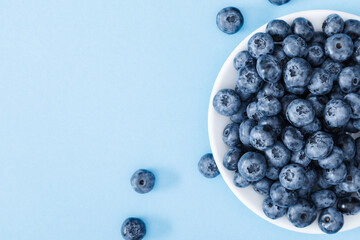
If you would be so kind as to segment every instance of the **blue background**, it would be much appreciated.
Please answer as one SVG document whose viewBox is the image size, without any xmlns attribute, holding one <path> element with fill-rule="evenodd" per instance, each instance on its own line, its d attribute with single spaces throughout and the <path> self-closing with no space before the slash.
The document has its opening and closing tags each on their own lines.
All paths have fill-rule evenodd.
<svg viewBox="0 0 360 240">
<path fill-rule="evenodd" d="M 221 1 L 217 0 L 105 0 L 41 0 L 1 0 L 0 8 L 0 240 L 121 239 L 120 227 L 125 217 L 134 216 L 144 218 L 148 228 L 147 239 L 304 239 L 310 236 L 288 231 L 272 225 L 251 212 L 230 191 L 220 176 L 209 180 L 198 174 L 197 163 L 202 154 L 210 151 L 207 130 L 207 110 L 210 93 L 217 74 L 226 58 L 239 42 L 252 31 L 271 19 L 297 11 L 312 9 L 336 9 L 360 15 L 359 1 L 292 0 L 289 4 L 277 7 L 264 0 Z M 214 18 L 220 9 L 227 6 L 234 6 L 240 8 L 245 18 L 244 28 L 238 33 L 231 36 L 218 31 Z M 129 183 L 130 175 L 139 168 L 148 168 L 156 174 L 157 180 L 154 190 L 150 194 L 141 195 L 134 192 Z M 331 236 L 312 236 L 312 239 L 355 239 L 360 233 L 358 229 Z"/>
</svg>

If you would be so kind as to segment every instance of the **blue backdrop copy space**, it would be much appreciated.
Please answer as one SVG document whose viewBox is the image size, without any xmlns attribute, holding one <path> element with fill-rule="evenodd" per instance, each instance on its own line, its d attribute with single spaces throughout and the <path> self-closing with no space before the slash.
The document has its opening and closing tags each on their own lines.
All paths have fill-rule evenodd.
<svg viewBox="0 0 360 240">
<path fill-rule="evenodd" d="M 292 239 L 305 239 L 309 236 L 282 229 L 269 223 L 252 213 L 230 191 L 220 176 L 210 180 L 203 177 L 197 172 L 197 162 L 201 155 L 210 151 L 207 130 L 207 110 L 210 93 L 217 74 L 228 55 L 245 36 L 271 19 L 297 11 L 316 9 L 331 9 L 360 14 L 357 1 L 293 0 L 287 5 L 276 7 L 263 0 L 222 1 L 216 0 L 156 0 L 152 1 L 100 0 L 57 1 L 53 0 L 2 0 L 0 11 L 0 198 L 0 239 L 8 240 L 121 239 L 120 228 L 122 221 L 131 215 L 145 219 L 148 231 L 146 239 L 265 239 Z M 239 7 L 244 15 L 245 23 L 241 31 L 232 36 L 221 33 L 216 27 L 215 16 L 220 9 L 227 6 Z M 130 187 L 129 178 L 137 168 L 147 168 L 154 171 L 158 180 L 153 192 L 143 195 L 137 194 Z M 347 239 L 359 237 L 360 228 L 333 236 L 311 236 L 312 239 Z"/>
</svg>

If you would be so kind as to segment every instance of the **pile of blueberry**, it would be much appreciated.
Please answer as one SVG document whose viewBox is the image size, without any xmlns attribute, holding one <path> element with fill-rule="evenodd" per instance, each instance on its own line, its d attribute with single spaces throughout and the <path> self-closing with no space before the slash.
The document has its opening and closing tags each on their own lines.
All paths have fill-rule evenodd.
<svg viewBox="0 0 360 240">
<path fill-rule="evenodd" d="M 248 50 L 238 53 L 234 60 L 234 66 L 237 72 L 235 89 L 221 89 L 213 99 L 213 107 L 219 114 L 230 117 L 232 123 L 228 124 L 223 131 L 223 142 L 230 147 L 223 159 L 223 164 L 226 169 L 234 171 L 234 184 L 241 188 L 252 186 L 255 191 L 265 196 L 262 207 L 266 216 L 274 220 L 285 215 L 294 226 L 302 228 L 312 224 L 316 219 L 319 210 L 318 223 L 320 229 L 326 233 L 336 233 L 344 226 L 343 214 L 352 216 L 360 211 L 360 138 L 354 140 L 350 133 L 360 132 L 360 22 L 352 19 L 345 21 L 337 14 L 331 14 L 324 20 L 321 32 L 315 32 L 312 23 L 304 18 L 296 18 L 291 25 L 282 20 L 273 20 L 266 26 L 266 33 L 259 32 L 253 35 L 248 42 Z M 209 174 L 218 174 L 218 170 L 214 168 Z M 212 159 L 211 155 L 203 159 Z"/>
</svg>

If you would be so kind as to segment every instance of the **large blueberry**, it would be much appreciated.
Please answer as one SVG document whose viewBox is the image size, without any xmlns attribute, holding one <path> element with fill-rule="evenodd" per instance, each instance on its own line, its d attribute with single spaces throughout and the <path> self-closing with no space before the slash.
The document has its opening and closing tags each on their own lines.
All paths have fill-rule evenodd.
<svg viewBox="0 0 360 240">
<path fill-rule="evenodd" d="M 305 148 L 305 152 L 307 156 L 311 159 L 316 160 L 322 159 L 326 157 L 332 152 L 334 144 L 333 138 L 329 134 L 322 131 L 318 131 L 308 138 L 306 142 Z"/>
<path fill-rule="evenodd" d="M 278 5 L 279 6 L 287 3 L 291 0 L 269 0 L 269 2 L 275 5 Z"/>
<path fill-rule="evenodd" d="M 289 150 L 279 141 L 275 143 L 276 144 L 266 150 L 265 151 L 265 155 L 269 164 L 276 167 L 282 167 L 286 165 L 290 160 L 291 154 Z"/>
<path fill-rule="evenodd" d="M 266 83 L 261 90 L 257 93 L 257 97 L 258 99 L 266 96 L 272 96 L 277 98 L 281 98 L 283 97 L 285 93 L 285 89 L 283 85 L 279 80 L 278 82 L 274 83 Z"/>
<path fill-rule="evenodd" d="M 327 39 L 325 43 L 325 51 L 326 55 L 330 57 L 331 59 L 335 61 L 342 62 L 346 60 L 352 55 L 353 51 L 353 43 L 351 39 L 348 35 L 344 34 L 335 34 Z"/>
<path fill-rule="evenodd" d="M 360 188 L 360 170 L 356 167 L 351 165 L 347 167 L 347 175 L 342 183 L 339 184 L 339 188 L 347 192 L 355 192 L 359 190 Z"/>
<path fill-rule="evenodd" d="M 239 132 L 239 124 L 235 123 L 230 123 L 224 128 L 222 138 L 223 142 L 227 145 L 231 147 L 233 147 L 239 144 L 240 143 Z"/>
<path fill-rule="evenodd" d="M 286 55 L 291 58 L 296 57 L 306 57 L 308 53 L 309 49 L 308 48 L 305 40 L 299 36 L 297 35 L 290 35 L 286 37 L 283 42 L 283 50 Z"/>
<path fill-rule="evenodd" d="M 338 81 L 340 88 L 344 93 L 348 93 L 357 91 L 359 89 L 360 85 L 360 68 L 357 66 L 353 66 L 355 67 L 347 67 L 343 69 L 342 70 L 339 75 Z"/>
<path fill-rule="evenodd" d="M 321 65 L 325 60 L 326 58 L 325 53 L 323 47 L 320 43 L 312 43 L 308 48 L 308 53 L 307 60 L 312 66 L 317 67 Z"/>
<path fill-rule="evenodd" d="M 278 136 L 280 135 L 284 125 L 284 123 L 283 119 L 279 116 L 272 116 L 268 117 L 265 117 L 261 119 L 258 123 L 258 125 L 269 125 L 273 128 L 273 132 L 274 132 L 276 136 Z"/>
<path fill-rule="evenodd" d="M 223 160 L 223 164 L 226 169 L 231 170 L 233 171 L 237 169 L 237 165 L 240 158 L 242 154 L 242 152 L 241 148 L 232 148 L 227 151 L 228 152 L 224 155 Z"/>
<path fill-rule="evenodd" d="M 276 42 L 280 42 L 284 40 L 287 35 L 291 34 L 291 28 L 289 24 L 283 20 L 278 19 L 274 19 L 267 24 L 266 28 L 266 32 L 271 35 L 274 41 Z"/>
<path fill-rule="evenodd" d="M 341 134 L 336 137 L 336 144 L 341 150 L 342 148 L 344 160 L 348 162 L 352 162 L 353 158 L 355 157 L 356 151 L 355 142 L 353 138 L 350 135 L 346 134 Z"/>
<path fill-rule="evenodd" d="M 219 11 L 216 18 L 216 23 L 219 29 L 223 32 L 229 34 L 233 34 L 239 31 L 241 27 L 242 27 L 244 23 L 244 19 L 242 14 L 239 9 L 232 7 L 226 7 Z"/>
<path fill-rule="evenodd" d="M 295 152 L 293 152 L 291 158 L 291 162 L 294 163 L 298 164 L 303 167 L 305 167 L 309 165 L 311 161 L 311 159 L 307 157 L 304 151 L 302 149 L 301 151 Z"/>
<path fill-rule="evenodd" d="M 250 55 L 248 51 L 244 50 L 244 51 L 239 52 L 235 57 L 233 61 L 234 68 L 237 70 L 238 70 L 245 66 L 255 66 L 255 59 Z"/>
<path fill-rule="evenodd" d="M 287 189 L 292 190 L 296 190 L 301 188 L 305 183 L 306 179 L 305 172 L 304 168 L 297 164 L 289 164 L 284 167 L 281 171 L 279 175 L 279 180 L 282 185 Z"/>
<path fill-rule="evenodd" d="M 247 93 L 254 93 L 258 92 L 261 88 L 263 82 L 261 78 L 257 72 L 254 66 L 243 66 L 238 72 L 236 83 L 237 87 Z"/>
<path fill-rule="evenodd" d="M 299 17 L 294 20 L 291 26 L 292 31 L 293 33 L 298 35 L 304 39 L 305 41 L 309 41 L 313 38 L 314 34 L 314 28 L 311 22 L 305 18 Z"/>
<path fill-rule="evenodd" d="M 155 183 L 155 175 L 150 171 L 143 169 L 139 169 L 132 175 L 130 181 L 132 186 L 135 191 L 142 194 L 150 192 L 153 188 Z"/>
<path fill-rule="evenodd" d="M 304 147 L 305 141 L 304 143 L 304 138 L 301 132 L 297 129 L 291 126 L 288 126 L 284 128 L 282 134 L 282 140 L 284 144 L 289 150 L 294 151 L 299 151 Z"/>
<path fill-rule="evenodd" d="M 272 96 L 266 96 L 259 99 L 258 98 L 257 104 L 257 108 L 260 113 L 264 116 L 274 116 L 281 112 L 281 106 L 282 108 L 280 101 L 276 98 Z"/>
<path fill-rule="evenodd" d="M 349 215 L 354 215 L 360 212 L 360 199 L 359 199 L 355 197 L 346 197 L 339 200 L 337 204 L 337 209 L 344 214 Z"/>
<path fill-rule="evenodd" d="M 239 110 L 235 114 L 231 115 L 230 119 L 232 122 L 240 124 L 241 123 L 247 119 L 248 119 L 246 109 L 247 111 L 248 102 L 242 102 Z"/>
<path fill-rule="evenodd" d="M 351 110 L 351 118 L 356 119 L 360 119 L 360 95 L 356 93 L 348 93 L 344 98 L 345 102 L 350 106 Z"/>
<path fill-rule="evenodd" d="M 321 121 L 317 118 L 315 118 L 314 121 L 309 124 L 302 127 L 301 128 L 301 132 L 305 135 L 311 135 L 318 131 L 320 131 L 322 129 L 322 125 Z"/>
<path fill-rule="evenodd" d="M 309 94 L 306 98 L 312 105 L 315 111 L 316 116 L 319 117 L 323 117 L 325 107 L 328 101 L 328 99 L 326 96 Z"/>
<path fill-rule="evenodd" d="M 334 185 L 336 185 L 344 181 L 347 175 L 347 169 L 345 164 L 343 163 L 336 168 L 330 169 L 323 169 L 322 171 L 324 180 L 329 184 Z"/>
<path fill-rule="evenodd" d="M 333 207 L 331 207 L 326 209 L 321 212 L 320 213 L 318 220 L 318 224 L 321 230 L 326 233 L 328 234 L 332 234 L 337 232 L 343 227 L 344 223 L 344 219 L 342 214 L 337 210 Z"/>
<path fill-rule="evenodd" d="M 241 103 L 240 97 L 237 94 L 234 90 L 230 89 L 223 89 L 219 91 L 218 91 L 214 97 L 213 102 L 213 106 L 216 111 L 220 114 L 226 116 L 230 116 L 234 114 L 240 109 Z"/>
<path fill-rule="evenodd" d="M 260 77 L 265 81 L 270 83 L 274 83 L 281 79 L 282 72 L 282 68 L 281 64 L 277 59 L 277 58 L 271 55 L 263 55 L 258 58 L 256 65 L 256 69 Z"/>
<path fill-rule="evenodd" d="M 286 116 L 288 120 L 293 126 L 297 127 L 301 127 L 309 124 L 314 121 L 315 117 L 315 111 L 309 101 L 302 99 L 295 99 L 288 105 L 286 113 Z"/>
<path fill-rule="evenodd" d="M 272 186 L 273 181 L 265 177 L 260 180 L 255 182 L 252 184 L 254 191 L 262 195 L 269 195 L 271 184 Z"/>
<path fill-rule="evenodd" d="M 334 146 L 332 151 L 329 156 L 326 157 L 318 160 L 318 163 L 321 168 L 327 169 L 331 169 L 336 168 L 341 165 L 344 159 L 344 154 L 342 150 L 338 147 L 336 146 Z"/>
<path fill-rule="evenodd" d="M 250 133 L 252 129 L 252 128 L 256 126 L 256 122 L 254 120 L 248 119 L 241 123 L 239 129 L 239 133 L 240 141 L 246 146 L 250 146 Z"/>
<path fill-rule="evenodd" d="M 347 103 L 342 100 L 338 99 L 331 99 L 326 105 L 324 111 L 324 119 L 326 123 L 329 128 L 338 128 L 345 127 L 350 119 L 351 109 Z"/>
<path fill-rule="evenodd" d="M 141 240 L 146 234 L 146 228 L 145 224 L 141 219 L 137 218 L 127 218 L 123 223 L 121 228 L 121 232 L 122 236 L 125 240 Z"/>
<path fill-rule="evenodd" d="M 309 83 L 308 88 L 311 93 L 315 95 L 323 95 L 327 94 L 332 90 L 333 84 L 333 76 L 326 72 L 324 69 L 320 68 L 316 68 L 313 72 Z"/>
<path fill-rule="evenodd" d="M 213 156 L 213 154 L 209 153 L 204 155 L 200 158 L 200 159 L 198 163 L 198 168 L 201 174 L 206 177 L 209 178 L 213 178 L 219 175 L 219 171 Z"/>
<path fill-rule="evenodd" d="M 296 191 L 292 191 L 287 189 L 280 184 L 280 182 L 274 182 L 270 189 L 270 196 L 274 203 L 279 206 L 284 207 L 288 207 L 296 203 L 298 198 L 298 195 Z"/>
<path fill-rule="evenodd" d="M 283 75 L 284 81 L 284 82 L 287 88 L 296 87 L 306 87 L 310 81 L 312 70 L 311 66 L 305 59 L 301 58 L 293 58 L 289 61 L 288 61 L 283 72 L 284 76 Z"/>
<path fill-rule="evenodd" d="M 333 61 L 334 60 L 328 59 L 320 66 L 324 69 L 324 70 L 334 76 L 335 80 L 337 78 L 342 70 L 343 66 L 341 63 Z"/>
<path fill-rule="evenodd" d="M 250 185 L 251 183 L 248 181 L 243 177 L 241 175 L 237 170 L 234 175 L 233 180 L 234 185 L 240 188 L 244 188 Z"/>
<path fill-rule="evenodd" d="M 318 190 L 311 195 L 311 199 L 314 204 L 317 208 L 319 210 L 333 206 L 335 203 L 337 198 L 336 197 L 335 193 L 330 190 Z"/>
<path fill-rule="evenodd" d="M 295 205 L 289 207 L 287 212 L 287 216 L 289 220 L 295 227 L 302 228 L 308 226 L 316 220 L 317 214 L 316 208 L 311 202 L 304 199 L 299 199 Z"/>
<path fill-rule="evenodd" d="M 259 111 L 257 104 L 257 102 L 253 102 L 249 103 L 246 110 L 246 115 L 247 113 L 248 118 L 253 120 L 258 121 L 264 117 L 264 116 L 263 112 Z"/>
<path fill-rule="evenodd" d="M 250 144 L 255 148 L 259 150 L 263 151 L 272 146 L 276 143 L 276 136 L 271 126 L 267 125 L 264 126 L 258 125 L 251 130 L 250 135 Z"/>
<path fill-rule="evenodd" d="M 277 219 L 285 215 L 287 211 L 287 208 L 285 207 L 281 207 L 275 204 L 271 198 L 270 197 L 266 197 L 263 202 L 262 207 L 263 211 L 267 217 L 268 217 L 271 219 Z"/>
<path fill-rule="evenodd" d="M 245 180 L 250 181 L 258 181 L 264 177 L 266 172 L 266 162 L 265 158 L 262 154 L 254 152 L 246 152 L 240 159 L 238 163 L 238 170 L 241 175 Z"/>
<path fill-rule="evenodd" d="M 359 38 L 360 36 L 360 21 L 354 19 L 350 19 L 346 21 L 345 20 L 344 28 L 343 32 L 349 36 L 350 36 L 352 40 L 355 40 Z"/>
<path fill-rule="evenodd" d="M 342 32 L 344 28 L 344 20 L 337 14 L 332 14 L 328 16 L 327 17 L 323 23 L 322 26 L 322 28 L 324 32 L 327 36 L 330 36 L 335 34 L 342 33 Z"/>
<path fill-rule="evenodd" d="M 274 49 L 274 42 L 271 36 L 267 33 L 263 33 L 259 32 L 260 33 L 255 33 L 250 39 L 248 42 L 248 50 L 251 56 L 252 56 L 257 59 L 258 58 L 263 55 L 269 54 L 273 54 L 272 53 Z"/>
</svg>

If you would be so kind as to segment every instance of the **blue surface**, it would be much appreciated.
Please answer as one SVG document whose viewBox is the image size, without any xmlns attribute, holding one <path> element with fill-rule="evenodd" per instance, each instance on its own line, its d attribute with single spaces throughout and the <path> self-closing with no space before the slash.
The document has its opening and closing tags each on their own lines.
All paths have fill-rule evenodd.
<svg viewBox="0 0 360 240">
<path fill-rule="evenodd" d="M 209 96 L 217 74 L 226 58 L 235 46 L 252 31 L 273 18 L 297 11 L 312 9 L 334 9 L 360 14 L 357 1 L 293 0 L 287 5 L 276 7 L 263 0 L 222 1 L 216 0 L 158 0 L 152 1 L 96 0 L 45 0 L 39 1 L 2 0 L 0 11 L 0 202 L 0 239 L 8 240 L 121 239 L 120 225 L 129 215 L 144 218 L 148 229 L 147 239 L 247 239 L 280 239 L 303 239 L 308 236 L 279 228 L 258 217 L 245 207 L 227 187 L 221 177 L 209 180 L 201 176 L 197 170 L 197 163 L 202 154 L 210 151 L 207 130 L 207 112 Z M 215 16 L 220 9 L 231 5 L 240 8 L 246 20 L 240 33 L 230 36 L 219 31 L 215 24 Z M 156 174 L 157 182 L 153 191 L 145 196 L 132 191 L 129 181 L 131 174 L 139 168 L 148 168 Z M 358 229 L 331 236 L 313 236 L 312 239 L 355 239 L 360 233 Z"/>
</svg>

